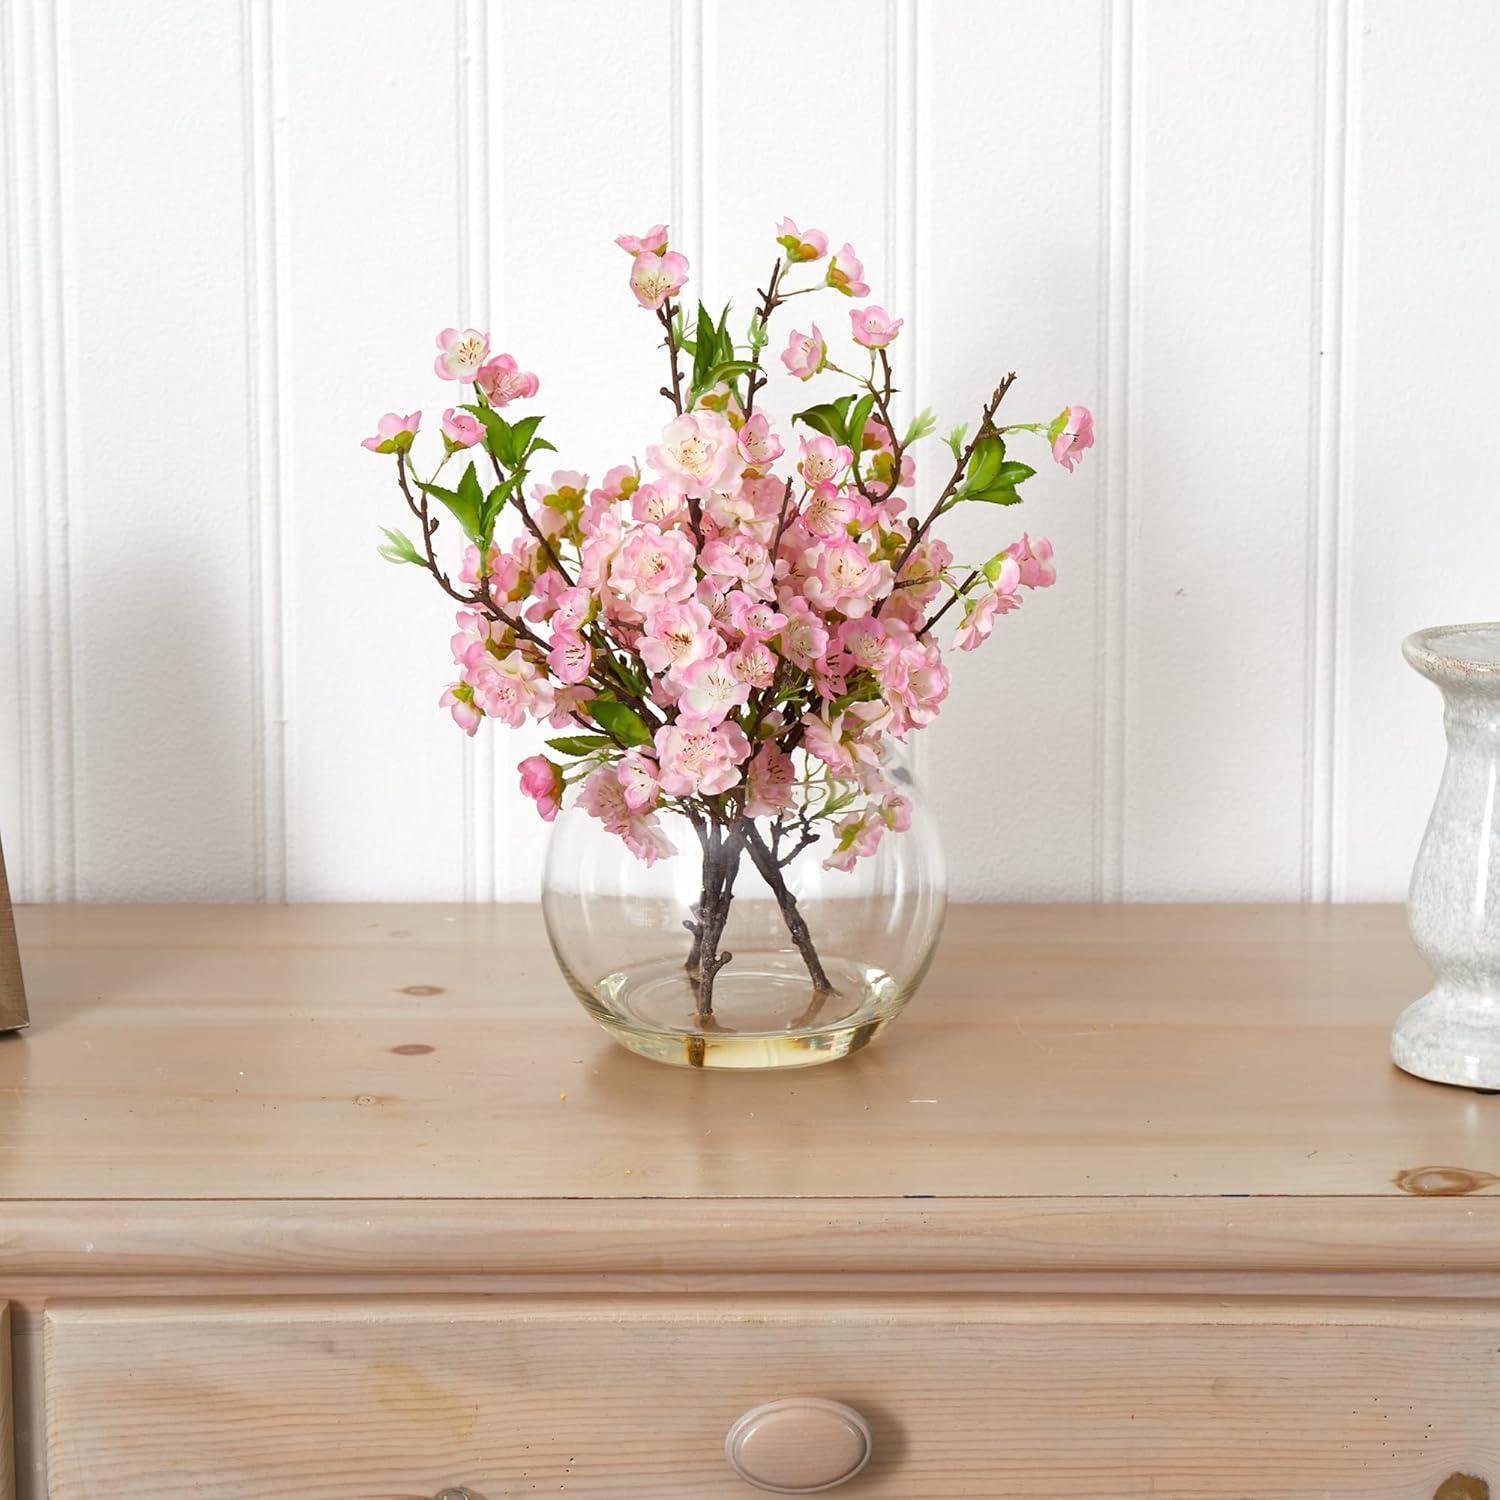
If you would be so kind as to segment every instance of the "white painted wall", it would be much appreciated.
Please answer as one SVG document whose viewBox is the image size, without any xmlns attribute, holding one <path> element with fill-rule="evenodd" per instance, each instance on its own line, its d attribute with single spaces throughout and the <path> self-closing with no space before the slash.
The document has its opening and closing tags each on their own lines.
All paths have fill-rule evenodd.
<svg viewBox="0 0 1500 1500">
<path fill-rule="evenodd" d="M 883 301 L 906 317 L 907 402 L 960 421 L 1003 369 L 1020 370 L 1015 405 L 1092 404 L 1102 437 L 1078 475 L 1042 477 L 1024 522 L 1057 542 L 1062 578 L 957 667 L 957 688 L 925 751 L 960 894 L 1045 898 L 1399 897 L 1442 760 L 1438 700 L 1399 660 L 1401 635 L 1426 623 L 1500 617 L 1500 449 L 1488 430 L 1500 376 L 1500 111 L 1492 85 L 1500 6 L 1474 0 L 755 0 L 753 25 L 715 1 L 143 0 L 3 0 L 5 383 L 0 438 L 11 464 L 0 564 L 0 821 L 14 885 L 25 899 L 487 897 L 532 892 L 544 830 L 513 793 L 514 738 L 463 739 L 432 706 L 447 675 L 447 613 L 433 591 L 374 557 L 375 524 L 394 518 L 385 470 L 357 446 L 382 410 L 446 404 L 426 372 L 437 327 L 474 320 L 538 371 L 563 461 L 594 473 L 644 448 L 661 416 L 650 330 L 630 301 L 613 235 L 666 217 L 711 296 L 744 295 L 767 261 L 769 226 L 784 212 L 853 240 Z M 990 515 L 963 517 L 976 548 Z"/>
</svg>

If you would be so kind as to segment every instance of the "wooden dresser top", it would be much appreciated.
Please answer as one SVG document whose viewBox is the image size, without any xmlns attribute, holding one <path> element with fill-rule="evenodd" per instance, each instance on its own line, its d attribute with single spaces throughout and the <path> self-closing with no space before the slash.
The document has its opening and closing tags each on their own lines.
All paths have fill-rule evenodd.
<svg viewBox="0 0 1500 1500">
<path fill-rule="evenodd" d="M 928 981 L 898 1024 L 872 1048 L 840 1064 L 763 1075 L 697 1074 L 645 1062 L 612 1045 L 577 1005 L 556 972 L 532 908 L 344 905 L 287 907 L 23 908 L 19 920 L 34 1021 L 29 1033 L 0 1040 L 0 1199 L 306 1199 L 820 1197 L 1402 1196 L 1396 1179 L 1419 1168 L 1500 1173 L 1500 1100 L 1411 1080 L 1385 1054 L 1391 1021 L 1428 983 L 1396 907 L 957 907 Z"/>
</svg>

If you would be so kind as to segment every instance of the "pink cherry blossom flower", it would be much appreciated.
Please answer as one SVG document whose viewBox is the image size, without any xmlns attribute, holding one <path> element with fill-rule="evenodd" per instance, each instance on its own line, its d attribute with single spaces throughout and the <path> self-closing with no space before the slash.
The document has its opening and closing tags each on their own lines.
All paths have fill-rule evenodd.
<svg viewBox="0 0 1500 1500">
<path fill-rule="evenodd" d="M 439 353 L 435 360 L 435 371 L 441 379 L 473 382 L 489 354 L 489 336 L 471 328 L 460 331 L 452 328 L 446 328 L 437 335 L 436 342 Z"/>
<path fill-rule="evenodd" d="M 420 425 L 421 411 L 402 416 L 396 413 L 388 413 L 378 422 L 376 434 L 362 441 L 362 446 L 368 450 L 383 454 L 409 451 Z"/>
<path fill-rule="evenodd" d="M 578 632 L 593 614 L 594 599 L 590 590 L 575 585 L 561 590 L 555 595 L 555 608 L 552 620 L 554 630 Z"/>
<path fill-rule="evenodd" d="M 745 813 L 751 818 L 771 817 L 793 806 L 796 775 L 792 757 L 768 742 L 758 750 L 748 768 Z"/>
<path fill-rule="evenodd" d="M 1021 600 L 1016 592 L 1022 581 L 1022 567 L 1014 556 L 1006 555 L 991 588 L 976 599 L 966 604 L 964 616 L 954 638 L 955 648 L 967 652 L 975 649 L 991 634 L 996 617 L 1020 607 Z"/>
<path fill-rule="evenodd" d="M 651 612 L 638 645 L 639 654 L 649 671 L 659 674 L 668 672 L 677 673 L 694 663 L 722 653 L 724 643 L 707 608 L 697 600 L 689 598 L 681 603 L 662 603 Z"/>
<path fill-rule="evenodd" d="M 729 594 L 730 618 L 735 629 L 747 636 L 763 640 L 776 636 L 787 624 L 787 617 L 776 609 L 773 602 L 755 597 L 741 590 Z"/>
<path fill-rule="evenodd" d="M 449 709 L 454 722 L 469 736 L 473 737 L 484 715 L 474 704 L 472 690 L 466 683 L 460 682 L 449 685 L 440 697 L 439 705 Z"/>
<path fill-rule="evenodd" d="M 748 637 L 738 648 L 725 659 L 730 669 L 740 681 L 755 689 L 764 689 L 770 687 L 776 678 L 777 656 L 763 640 Z"/>
<path fill-rule="evenodd" d="M 534 397 L 540 388 L 536 374 L 521 371 L 514 357 L 509 354 L 500 354 L 487 362 L 477 373 L 476 383 L 493 408 L 501 408 L 518 399 Z"/>
<path fill-rule="evenodd" d="M 634 465 L 617 465 L 606 472 L 600 487 L 592 492 L 590 498 L 604 505 L 627 499 L 634 494 L 640 484 L 640 470 Z"/>
<path fill-rule="evenodd" d="M 819 433 L 811 438 L 800 438 L 801 458 L 798 467 L 808 485 L 813 487 L 834 481 L 847 470 L 852 461 L 852 454 L 850 449 L 835 442 L 833 438 Z"/>
<path fill-rule="evenodd" d="M 847 815 L 834 826 L 834 850 L 821 862 L 824 869 L 851 872 L 858 859 L 871 857 L 877 850 L 886 830 L 886 824 L 873 809 L 864 808 Z"/>
<path fill-rule="evenodd" d="M 873 304 L 860 309 L 850 309 L 853 338 L 856 343 L 871 349 L 885 348 L 894 340 L 903 324 L 903 319 L 892 320 L 884 308 Z"/>
<path fill-rule="evenodd" d="M 786 249 L 788 261 L 796 263 L 816 261 L 827 253 L 828 241 L 826 234 L 816 229 L 801 231 L 790 218 L 784 218 L 777 227 L 777 242 Z"/>
<path fill-rule="evenodd" d="M 891 567 L 885 559 L 873 561 L 855 541 L 845 540 L 826 545 L 820 554 L 815 572 L 806 581 L 805 592 L 810 603 L 822 610 L 837 610 L 852 619 L 869 614 L 876 600 L 890 591 Z"/>
<path fill-rule="evenodd" d="M 684 718 L 656 730 L 655 740 L 662 790 L 670 795 L 715 795 L 737 785 L 742 778 L 741 763 L 748 759 L 750 748 L 748 740 L 738 725 L 728 721 L 715 726 L 690 718 Z"/>
<path fill-rule="evenodd" d="M 546 719 L 551 728 L 570 729 L 575 727 L 577 714 L 597 695 L 591 687 L 582 684 L 561 686 L 554 690 L 552 711 Z"/>
<path fill-rule="evenodd" d="M 751 689 L 749 683 L 740 679 L 722 658 L 714 657 L 696 661 L 674 674 L 681 689 L 679 704 L 686 714 L 708 725 L 718 726 L 733 710 L 747 702 Z"/>
<path fill-rule="evenodd" d="M 1071 472 L 1084 451 L 1091 447 L 1094 441 L 1094 426 L 1091 411 L 1083 406 L 1068 406 L 1053 420 L 1048 433 L 1055 461 Z"/>
<path fill-rule="evenodd" d="M 762 468 L 772 463 L 784 453 L 784 447 L 779 437 L 771 431 L 768 418 L 758 413 L 748 419 L 739 430 L 737 437 L 738 448 L 741 456 L 747 464 Z"/>
<path fill-rule="evenodd" d="M 521 792 L 535 802 L 537 811 L 544 821 L 550 822 L 555 819 L 560 808 L 565 784 L 561 767 L 539 754 L 522 759 L 518 766 Z"/>
<path fill-rule="evenodd" d="M 632 809 L 626 799 L 626 790 L 615 766 L 603 765 L 590 774 L 578 796 L 578 805 L 591 815 L 603 822 L 607 830 L 619 836 L 630 850 L 649 867 L 659 858 L 668 857 L 676 850 L 661 829 L 659 820 L 654 813 L 640 813 Z"/>
<path fill-rule="evenodd" d="M 1033 542 L 1029 535 L 1023 533 L 1022 539 L 1008 547 L 1007 552 L 1020 566 L 1020 585 L 1033 589 L 1052 586 L 1056 580 L 1056 571 L 1053 562 L 1053 546 L 1047 538 L 1039 537 Z"/>
<path fill-rule="evenodd" d="M 925 606 L 941 592 L 943 575 L 953 561 L 951 550 L 941 538 L 928 536 L 913 551 L 901 571 L 902 595 L 915 606 Z"/>
<path fill-rule="evenodd" d="M 786 349 L 781 356 L 782 362 L 791 374 L 804 381 L 808 380 L 822 371 L 827 363 L 827 347 L 818 327 L 814 322 L 809 333 L 792 332 Z"/>
<path fill-rule="evenodd" d="M 484 435 L 484 431 L 479 421 L 474 417 L 450 407 L 444 411 L 441 426 L 446 450 L 450 452 L 471 447 L 480 442 Z"/>
<path fill-rule="evenodd" d="M 698 494 L 722 484 L 737 474 L 742 463 L 735 430 L 725 417 L 709 410 L 677 416 L 663 431 L 661 444 L 648 447 L 647 460 L 661 475 L 680 481 L 690 493 Z"/>
<path fill-rule="evenodd" d="M 649 812 L 659 802 L 659 773 L 656 761 L 638 750 L 630 752 L 617 766 L 617 775 L 622 787 L 626 804 L 634 813 Z"/>
<path fill-rule="evenodd" d="M 461 666 L 471 666 L 487 652 L 491 642 L 500 640 L 508 628 L 498 621 L 492 622 L 476 612 L 460 611 L 454 617 L 459 628 L 450 641 L 454 662 Z"/>
<path fill-rule="evenodd" d="M 661 255 L 649 251 L 639 254 L 633 262 L 630 277 L 631 288 L 640 306 L 653 311 L 661 308 L 665 301 L 679 292 L 688 279 L 689 263 L 681 253 L 667 251 Z"/>
<path fill-rule="evenodd" d="M 844 714 L 835 714 L 831 719 L 826 716 L 831 710 L 825 705 L 821 713 L 807 713 L 800 722 L 803 732 L 802 744 L 808 753 L 827 766 L 836 776 L 849 777 L 855 772 L 855 761 L 849 745 L 845 743 L 843 732 Z"/>
<path fill-rule="evenodd" d="M 774 563 L 767 548 L 745 532 L 741 531 L 726 537 L 720 537 L 706 543 L 701 554 L 700 563 L 704 573 L 727 589 L 737 584 L 744 591 L 760 597 L 771 598 L 774 581 Z"/>
<path fill-rule="evenodd" d="M 612 563 L 608 581 L 609 589 L 645 616 L 660 603 L 682 601 L 690 597 L 696 586 L 694 545 L 691 538 L 679 530 L 663 532 L 657 526 L 647 524 L 631 531 Z"/>
<path fill-rule="evenodd" d="M 802 670 L 810 672 L 826 653 L 829 641 L 828 631 L 819 617 L 804 598 L 792 598 L 784 607 L 788 622 L 779 635 L 780 652 Z"/>
<path fill-rule="evenodd" d="M 857 516 L 855 497 L 839 491 L 833 484 L 825 482 L 817 486 L 805 502 L 801 515 L 802 523 L 813 536 L 825 540 L 833 540 L 847 535 L 849 525 Z"/>
<path fill-rule="evenodd" d="M 675 475 L 641 485 L 632 495 L 630 502 L 632 516 L 637 520 L 658 525 L 664 530 L 674 525 L 687 523 L 689 515 L 686 492 L 681 481 Z"/>
<path fill-rule="evenodd" d="M 553 688 L 519 649 L 498 660 L 487 655 L 476 662 L 466 675 L 474 694 L 475 701 L 489 717 L 497 718 L 512 728 L 520 727 L 529 712 L 536 719 L 547 717 L 552 711 Z"/>
<path fill-rule="evenodd" d="M 592 647 L 580 634 L 555 629 L 548 653 L 548 664 L 553 675 L 562 683 L 572 685 L 580 683 L 588 676 L 592 663 Z"/>
<path fill-rule="evenodd" d="M 911 729 L 924 727 L 935 720 L 949 689 L 950 679 L 948 671 L 941 663 L 937 645 L 912 637 L 894 657 L 881 676 L 882 693 L 891 710 L 890 731 L 899 738 L 904 738 Z"/>
<path fill-rule="evenodd" d="M 668 241 L 668 230 L 666 225 L 657 224 L 640 236 L 624 234 L 616 237 L 615 243 L 634 258 L 647 253 L 659 256 L 666 252 Z"/>
<path fill-rule="evenodd" d="M 898 648 L 878 619 L 871 617 L 845 621 L 839 628 L 836 639 L 839 650 L 838 661 L 843 671 L 864 670 L 878 675 L 888 666 Z"/>
<path fill-rule="evenodd" d="M 863 280 L 863 267 L 850 244 L 846 242 L 836 256 L 831 258 L 826 274 L 826 284 L 848 296 L 859 298 L 868 296 L 870 288 Z"/>
</svg>

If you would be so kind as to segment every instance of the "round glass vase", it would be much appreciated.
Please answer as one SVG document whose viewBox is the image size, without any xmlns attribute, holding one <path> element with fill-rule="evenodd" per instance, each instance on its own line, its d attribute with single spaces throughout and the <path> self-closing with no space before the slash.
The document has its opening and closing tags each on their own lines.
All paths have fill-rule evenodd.
<svg viewBox="0 0 1500 1500">
<path fill-rule="evenodd" d="M 542 912 L 559 967 L 585 1008 L 616 1041 L 644 1057 L 681 1066 L 722 1069 L 801 1067 L 845 1057 L 871 1043 L 900 1012 L 925 976 L 940 933 L 947 900 L 941 843 L 906 768 L 886 770 L 912 804 L 911 827 L 886 833 L 874 854 L 858 860 L 851 871 L 823 868 L 837 838 L 826 820 L 805 831 L 789 813 L 781 821 L 727 817 L 714 821 L 663 808 L 656 813 L 676 852 L 648 868 L 596 819 L 570 803 L 554 823 L 543 878 Z"/>
</svg>

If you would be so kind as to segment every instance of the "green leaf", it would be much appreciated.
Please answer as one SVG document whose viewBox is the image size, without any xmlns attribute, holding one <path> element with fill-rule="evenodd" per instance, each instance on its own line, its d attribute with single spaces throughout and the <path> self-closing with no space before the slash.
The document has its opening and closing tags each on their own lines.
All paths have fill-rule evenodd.
<svg viewBox="0 0 1500 1500">
<path fill-rule="evenodd" d="M 613 742 L 604 735 L 575 735 L 548 739 L 546 744 L 564 754 L 578 756 L 588 755 L 598 750 L 607 750 L 613 748 Z"/>
<path fill-rule="evenodd" d="M 504 466 L 513 467 L 514 444 L 511 425 L 494 409 L 486 405 L 465 405 L 462 409 L 473 414 L 485 428 L 485 447 Z"/>
<path fill-rule="evenodd" d="M 541 451 L 546 451 L 557 452 L 555 446 L 545 439 L 537 438 L 531 444 L 526 456 Z"/>
<path fill-rule="evenodd" d="M 916 416 L 909 427 L 902 441 L 903 448 L 931 434 L 936 428 L 935 414 L 931 408 L 926 408 Z"/>
<path fill-rule="evenodd" d="M 1005 445 L 1002 438 L 995 436 L 981 439 L 975 444 L 967 466 L 965 478 L 967 491 L 979 491 L 991 487 L 1005 460 Z"/>
<path fill-rule="evenodd" d="M 491 489 L 485 501 L 481 515 L 482 530 L 486 540 L 491 536 L 495 522 L 507 501 L 512 496 L 524 477 L 523 471 L 517 470 Z"/>
<path fill-rule="evenodd" d="M 868 393 L 855 404 L 847 422 L 847 445 L 852 451 L 853 472 L 857 482 L 860 477 L 863 448 L 863 436 L 866 424 L 874 407 L 874 395 Z"/>
<path fill-rule="evenodd" d="M 875 405 L 875 397 L 871 394 L 865 394 L 853 407 L 847 418 L 846 429 L 848 444 L 854 451 L 857 456 L 861 449 L 865 427 Z"/>
<path fill-rule="evenodd" d="M 1024 463 L 1017 461 L 1007 461 L 1001 465 L 997 473 L 992 479 L 987 488 L 1008 487 L 1013 488 L 1036 474 L 1036 470 Z"/>
<path fill-rule="evenodd" d="M 977 501 L 1005 505 L 1021 504 L 1023 498 L 1015 489 L 1002 487 L 980 492 L 968 492 L 960 498 L 966 501 Z"/>
<path fill-rule="evenodd" d="M 418 482 L 418 486 L 424 493 L 437 500 L 450 510 L 457 519 L 465 532 L 472 539 L 477 539 L 481 529 L 483 497 L 471 464 L 466 472 L 467 486 L 461 480 L 459 492 L 451 491 L 436 485 Z"/>
<path fill-rule="evenodd" d="M 706 306 L 700 301 L 698 305 L 692 384 L 696 391 L 704 388 L 705 378 L 717 360 L 718 328 Z"/>
<path fill-rule="evenodd" d="M 966 424 L 960 424 L 951 431 L 944 440 L 954 454 L 955 463 L 959 460 L 962 454 L 964 443 L 968 428 Z"/>
<path fill-rule="evenodd" d="M 540 415 L 524 417 L 511 425 L 513 444 L 512 452 L 516 463 L 521 461 L 528 449 L 537 428 L 543 419 Z M 514 463 L 506 466 L 514 467 Z"/>
<path fill-rule="evenodd" d="M 411 563 L 425 566 L 425 559 L 419 554 L 411 540 L 403 532 L 386 528 L 380 528 L 388 539 L 386 544 L 377 548 L 379 555 L 393 563 Z"/>
<path fill-rule="evenodd" d="M 737 378 L 753 368 L 752 362 L 738 359 L 730 359 L 716 365 L 709 371 L 704 388 L 709 389 L 723 381 Z"/>
<path fill-rule="evenodd" d="M 830 437 L 841 444 L 845 442 L 844 413 L 836 403 L 823 403 L 794 414 L 792 421 L 804 424 L 822 434 Z"/>
<path fill-rule="evenodd" d="M 583 711 L 618 741 L 632 747 L 651 743 L 653 738 L 651 729 L 640 715 L 626 705 L 604 696 L 593 698 L 583 706 Z"/>
</svg>

